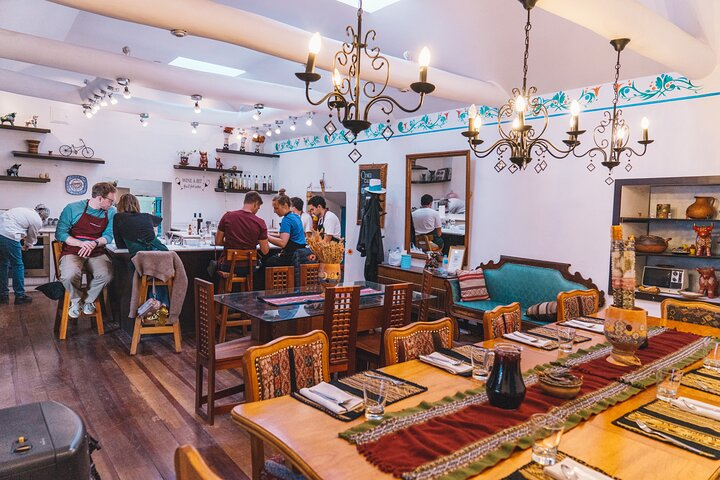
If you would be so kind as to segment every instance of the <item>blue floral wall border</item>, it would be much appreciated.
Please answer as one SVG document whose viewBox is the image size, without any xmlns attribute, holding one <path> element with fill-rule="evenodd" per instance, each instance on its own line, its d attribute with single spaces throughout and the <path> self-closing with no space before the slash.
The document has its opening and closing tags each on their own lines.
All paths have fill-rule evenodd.
<svg viewBox="0 0 720 480">
<path fill-rule="evenodd" d="M 620 84 L 618 106 L 638 105 L 720 94 L 720 92 L 701 96 L 702 86 L 696 85 L 686 77 L 676 74 L 664 73 L 653 77 L 646 77 L 636 80 L 629 80 Z M 559 91 L 552 95 L 539 97 L 551 116 L 568 115 L 572 99 L 577 99 L 584 111 L 599 111 L 612 109 L 613 89 L 612 83 L 603 85 L 583 88 L 573 95 L 569 92 Z M 394 132 L 394 137 L 398 137 L 467 128 L 467 108 L 434 113 L 401 120 L 389 125 Z M 280 154 L 326 147 L 347 145 L 346 130 L 340 129 L 330 134 L 299 137 L 275 143 L 273 147 L 273 153 Z M 357 137 L 357 142 L 384 140 L 383 131 L 388 124 L 384 123 L 377 123 Z M 483 125 L 497 125 L 497 108 L 482 105 L 478 109 L 478 114 L 488 121 Z"/>
</svg>

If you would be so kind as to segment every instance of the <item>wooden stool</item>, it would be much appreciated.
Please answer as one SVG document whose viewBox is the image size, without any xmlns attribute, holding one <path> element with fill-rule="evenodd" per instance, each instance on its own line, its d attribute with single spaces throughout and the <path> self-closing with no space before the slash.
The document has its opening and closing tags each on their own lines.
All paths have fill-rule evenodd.
<svg viewBox="0 0 720 480">
<path fill-rule="evenodd" d="M 144 325 L 141 317 L 136 315 L 130 350 L 130 355 L 136 355 L 138 345 L 142 335 L 159 334 L 163 334 L 172 333 L 174 337 L 175 349 L 176 353 L 181 353 L 181 333 L 179 320 L 171 324 L 159 325 Z M 151 277 L 147 275 L 141 275 L 138 305 L 142 305 L 147 299 L 147 292 Z M 166 282 L 155 278 L 152 283 L 154 287 L 161 286 L 167 286 L 169 298 L 172 294 L 173 282 L 173 278 L 169 278 Z"/>
<path fill-rule="evenodd" d="M 267 267 L 265 270 L 265 290 L 290 289 L 294 289 L 294 266 L 279 266 L 277 267 Z"/>
<path fill-rule="evenodd" d="M 228 272 L 219 271 L 217 272 L 220 277 L 219 288 L 219 293 L 232 293 L 235 285 L 240 284 L 240 291 L 249 291 L 253 290 L 253 274 L 257 259 L 257 250 L 242 250 L 230 249 L 225 251 L 225 259 L 230 265 Z M 229 306 L 223 305 L 217 318 L 220 325 L 219 340 L 220 343 L 225 342 L 227 327 L 239 326 L 241 327 L 245 336 L 247 327 L 251 325 L 251 320 L 243 317 L 241 313 L 229 314 Z M 236 276 L 235 271 L 236 267 L 243 267 L 247 267 L 249 273 L 245 276 Z"/>
</svg>

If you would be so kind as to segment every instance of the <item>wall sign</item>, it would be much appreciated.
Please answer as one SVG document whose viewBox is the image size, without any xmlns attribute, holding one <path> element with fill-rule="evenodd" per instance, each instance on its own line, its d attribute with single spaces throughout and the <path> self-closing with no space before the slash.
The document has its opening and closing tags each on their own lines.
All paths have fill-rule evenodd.
<svg viewBox="0 0 720 480">
<path fill-rule="evenodd" d="M 175 177 L 175 183 L 179 186 L 181 190 L 198 190 L 205 191 L 209 185 L 209 181 L 203 176 L 199 178 L 179 177 Z"/>
<path fill-rule="evenodd" d="M 386 178 L 387 176 L 387 164 L 368 164 L 364 165 L 359 165 L 358 184 L 358 203 L 356 224 L 361 225 L 362 213 L 368 195 L 374 195 L 366 192 L 370 179 L 380 179 L 382 188 L 387 188 Z M 382 210 L 386 212 L 386 194 L 381 194 L 379 199 Z M 381 228 L 384 228 L 385 215 L 381 215 L 380 221 Z"/>
<path fill-rule="evenodd" d="M 87 177 L 80 175 L 70 175 L 66 177 L 65 184 L 65 188 L 67 193 L 71 195 L 84 195 L 87 191 L 88 186 Z"/>
</svg>

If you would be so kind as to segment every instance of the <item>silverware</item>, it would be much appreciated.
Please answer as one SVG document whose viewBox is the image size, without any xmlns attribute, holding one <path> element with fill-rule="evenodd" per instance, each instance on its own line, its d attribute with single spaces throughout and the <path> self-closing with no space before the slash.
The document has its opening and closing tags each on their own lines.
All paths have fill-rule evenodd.
<svg viewBox="0 0 720 480">
<path fill-rule="evenodd" d="M 661 432 L 651 428 L 642 421 L 636 418 L 635 422 L 641 429 L 647 433 L 653 434 L 661 437 L 676 445 L 687 449 L 693 452 L 700 454 L 705 455 L 705 452 L 704 452 Z"/>
<path fill-rule="evenodd" d="M 310 389 L 309 390 L 310 392 L 332 402 L 336 403 L 339 406 L 345 407 L 347 403 L 348 404 L 354 400 L 350 398 L 345 400 L 339 400 L 339 399 L 332 396 L 316 390 Z"/>
<path fill-rule="evenodd" d="M 532 343 L 538 343 L 539 339 L 536 338 L 526 334 L 525 334 L 518 331 L 512 333 L 516 336 Z"/>
<path fill-rule="evenodd" d="M 706 384 L 702 381 L 698 379 L 693 379 L 693 382 L 699 387 L 703 390 L 709 392 L 714 393 L 712 389 Z"/>
<path fill-rule="evenodd" d="M 576 470 L 573 466 L 569 466 L 561 463 L 560 465 L 561 471 L 566 480 L 578 480 L 578 476 L 577 475 Z"/>
<path fill-rule="evenodd" d="M 700 407 L 699 407 L 688 402 L 686 399 L 682 398 L 680 401 L 689 409 L 696 412 L 700 411 Z M 720 409 L 716 408 L 715 407 L 711 405 L 707 405 L 707 406 L 702 407 L 704 411 L 705 410 L 711 411 L 716 413 L 720 413 Z"/>
<path fill-rule="evenodd" d="M 438 353 L 437 355 L 433 356 L 428 356 L 431 360 L 435 360 L 452 365 L 453 366 L 458 366 L 463 365 L 464 362 L 452 359 L 449 358 L 443 355 Z"/>
<path fill-rule="evenodd" d="M 402 385 L 408 383 L 405 381 L 401 380 L 379 375 L 374 374 L 366 371 L 367 372 L 363 372 L 363 373 L 366 377 L 378 380 L 382 380 L 387 381 L 391 383 L 396 386 Z"/>
</svg>

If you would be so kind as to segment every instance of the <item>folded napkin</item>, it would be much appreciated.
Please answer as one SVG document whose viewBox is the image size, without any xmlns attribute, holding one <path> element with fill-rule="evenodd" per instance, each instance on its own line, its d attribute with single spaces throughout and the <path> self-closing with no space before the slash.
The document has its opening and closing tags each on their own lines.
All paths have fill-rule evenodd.
<svg viewBox="0 0 720 480">
<path fill-rule="evenodd" d="M 434 352 L 428 355 L 420 355 L 419 359 L 422 361 L 440 368 L 454 374 L 461 374 L 471 372 L 472 366 L 469 364 L 461 362 L 454 358 L 442 354 L 438 352 Z"/>
<path fill-rule="evenodd" d="M 336 414 L 341 414 L 346 413 L 355 409 L 363 403 L 362 399 L 348 393 L 326 382 L 322 382 L 312 387 L 299 389 L 299 392 L 302 396 L 326 408 Z"/>
<path fill-rule="evenodd" d="M 523 333 L 519 334 L 516 332 L 509 333 L 503 334 L 503 337 L 514 341 L 537 347 L 544 347 L 552 343 L 552 340 L 547 339 L 543 339 L 535 336 Z"/>
<path fill-rule="evenodd" d="M 679 398 L 670 400 L 670 403 L 674 406 L 684 411 L 720 421 L 720 407 L 696 400 L 684 397 L 677 397 Z"/>
<path fill-rule="evenodd" d="M 567 326 L 571 326 L 577 328 L 590 331 L 597 333 L 604 333 L 604 324 L 595 324 L 574 319 L 569 320 L 565 321 L 563 325 Z"/>
<path fill-rule="evenodd" d="M 548 476 L 555 480 L 568 480 L 568 478 L 574 478 L 578 480 L 612 480 L 611 478 L 591 468 L 585 466 L 577 462 L 570 458 L 566 457 L 562 461 L 550 466 L 544 468 L 544 473 Z M 565 471 L 567 471 L 570 475 L 565 475 L 562 465 L 566 465 Z M 576 477 L 573 477 L 568 468 L 572 469 L 572 473 L 574 473 Z"/>
</svg>

